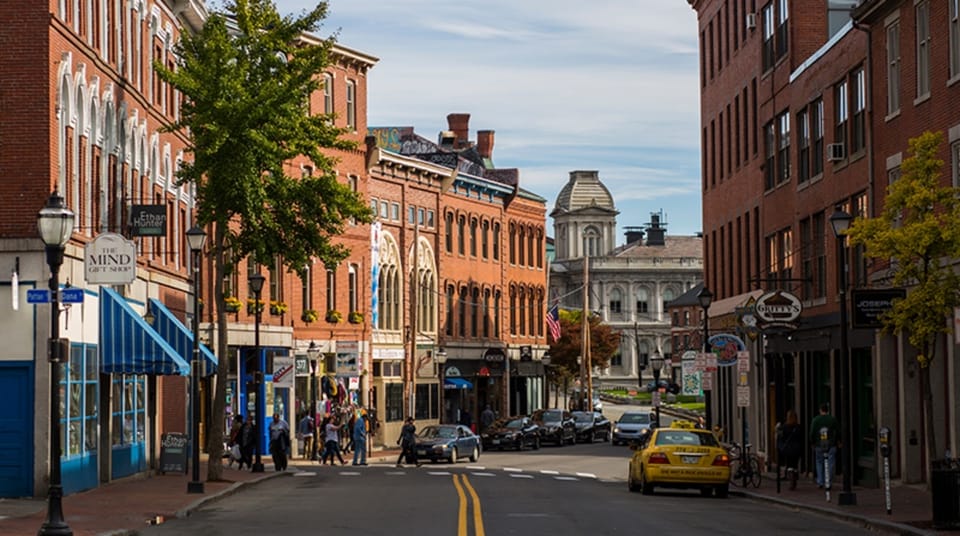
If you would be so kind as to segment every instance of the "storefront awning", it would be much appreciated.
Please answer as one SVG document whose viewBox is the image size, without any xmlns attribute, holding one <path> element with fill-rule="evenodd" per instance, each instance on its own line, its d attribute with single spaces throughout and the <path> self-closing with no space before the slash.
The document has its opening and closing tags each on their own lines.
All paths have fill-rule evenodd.
<svg viewBox="0 0 960 536">
<path fill-rule="evenodd" d="M 470 381 L 460 378 L 444 378 L 444 389 L 472 389 L 473 385 Z"/>
<path fill-rule="evenodd" d="M 193 348 L 193 333 L 167 308 L 158 300 L 150 297 L 149 302 L 150 310 L 153 314 L 154 318 L 152 325 L 153 329 L 186 361 L 191 364 Z M 205 377 L 216 373 L 218 362 L 215 356 L 207 346 L 201 343 L 199 347 L 201 359 L 205 362 L 201 370 Z"/>
<path fill-rule="evenodd" d="M 100 297 L 100 336 L 102 361 L 100 370 L 105 373 L 122 374 L 186 375 L 190 372 L 188 363 L 180 357 L 174 348 L 169 344 L 117 293 L 108 287 L 102 286 Z"/>
</svg>

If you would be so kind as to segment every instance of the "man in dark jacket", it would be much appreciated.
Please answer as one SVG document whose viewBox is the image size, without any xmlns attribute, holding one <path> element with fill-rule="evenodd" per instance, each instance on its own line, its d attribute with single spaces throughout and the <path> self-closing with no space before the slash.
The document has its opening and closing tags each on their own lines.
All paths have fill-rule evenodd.
<svg viewBox="0 0 960 536">
<path fill-rule="evenodd" d="M 835 466 L 838 424 L 836 418 L 829 413 L 829 408 L 828 404 L 821 404 L 820 413 L 812 420 L 809 431 L 811 444 L 815 446 L 815 455 L 814 462 L 816 469 L 816 482 L 821 489 L 826 485 L 825 474 L 832 474 Z M 825 462 L 829 469 L 825 472 Z"/>
<path fill-rule="evenodd" d="M 397 442 L 402 449 L 397 461 L 397 467 L 402 467 L 401 460 L 405 459 L 408 464 L 412 463 L 419 467 L 422 465 L 417 459 L 416 448 L 416 429 L 413 417 L 407 417 L 406 421 L 401 430 L 401 435 Z"/>
</svg>

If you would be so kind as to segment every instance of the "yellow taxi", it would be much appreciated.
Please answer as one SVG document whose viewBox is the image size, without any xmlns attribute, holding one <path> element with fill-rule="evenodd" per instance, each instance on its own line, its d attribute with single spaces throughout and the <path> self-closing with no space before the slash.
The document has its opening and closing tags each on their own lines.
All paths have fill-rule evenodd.
<svg viewBox="0 0 960 536">
<path fill-rule="evenodd" d="M 641 491 L 645 495 L 653 494 L 654 487 L 673 488 L 699 488 L 703 496 L 709 496 L 714 493 L 721 498 L 727 497 L 729 489 L 730 469 L 730 457 L 711 431 L 698 429 L 690 421 L 674 421 L 669 427 L 657 428 L 644 435 L 638 444 L 630 446 L 634 453 L 629 463 L 628 484 L 630 491 Z"/>
</svg>

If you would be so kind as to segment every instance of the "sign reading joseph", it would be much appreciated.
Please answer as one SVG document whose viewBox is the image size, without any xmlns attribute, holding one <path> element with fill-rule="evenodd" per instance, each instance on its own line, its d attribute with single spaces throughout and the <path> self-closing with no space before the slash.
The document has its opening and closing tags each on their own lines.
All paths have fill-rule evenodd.
<svg viewBox="0 0 960 536">
<path fill-rule="evenodd" d="M 110 285 L 131 284 L 136 278 L 136 244 L 115 233 L 102 233 L 84 247 L 85 258 L 84 263 L 85 281 L 92 284 L 106 284 Z"/>
</svg>

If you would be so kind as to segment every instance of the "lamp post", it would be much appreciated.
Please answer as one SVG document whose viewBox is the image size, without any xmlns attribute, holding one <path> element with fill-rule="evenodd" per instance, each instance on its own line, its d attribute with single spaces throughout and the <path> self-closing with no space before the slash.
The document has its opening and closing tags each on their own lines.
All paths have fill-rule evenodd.
<svg viewBox="0 0 960 536">
<path fill-rule="evenodd" d="M 697 293 L 697 298 L 703 312 L 703 325 L 702 332 L 703 336 L 702 345 L 703 354 L 709 352 L 709 321 L 708 310 L 714 297 L 712 292 L 705 286 Z M 712 430 L 712 411 L 711 402 L 712 394 L 711 390 L 704 390 L 705 412 L 705 422 L 707 430 Z M 711 374 L 713 372 L 705 372 Z"/>
<path fill-rule="evenodd" d="M 638 381 L 638 389 L 643 391 L 643 381 L 642 374 L 646 367 L 646 363 L 644 362 L 640 351 L 639 328 L 638 322 L 634 322 L 634 338 L 637 367 Z"/>
<path fill-rule="evenodd" d="M 260 369 L 261 359 L 260 336 L 261 303 L 260 298 L 265 278 L 259 271 L 248 278 L 248 283 L 255 296 L 254 308 L 255 324 L 255 357 L 256 369 L 254 373 L 254 384 L 255 400 L 254 411 L 255 461 L 252 469 L 253 473 L 264 472 L 264 467 L 261 458 L 261 429 L 260 425 L 261 419 L 260 411 L 261 399 L 260 392 L 263 373 Z"/>
<path fill-rule="evenodd" d="M 193 353 L 191 365 L 192 376 L 191 381 L 192 445 L 192 479 L 187 485 L 187 493 L 204 493 L 204 484 L 200 480 L 199 464 L 200 460 L 199 422 L 200 418 L 199 398 L 200 366 L 199 325 L 200 275 L 199 265 L 202 251 L 207 235 L 200 227 L 194 226 L 186 232 L 187 242 L 192 255 L 191 260 L 194 286 L 193 315 Z"/>
<path fill-rule="evenodd" d="M 438 367 L 438 373 L 441 393 L 445 393 L 445 364 L 447 360 L 447 354 L 444 348 L 440 347 L 434 353 L 434 359 Z M 443 425 L 445 400 L 446 396 L 445 394 L 440 397 L 439 419 L 439 423 Z"/>
<path fill-rule="evenodd" d="M 59 271 L 63 261 L 65 245 L 69 240 L 74 226 L 74 213 L 66 207 L 63 198 L 54 190 L 38 214 L 38 228 L 41 239 L 45 245 L 46 259 L 50 270 L 49 289 L 51 293 L 51 311 L 50 326 L 51 330 L 48 351 L 48 360 L 50 364 L 50 389 L 49 466 L 48 510 L 47 518 L 38 532 L 38 536 L 71 536 L 73 532 L 64 519 L 62 506 L 60 420 L 60 395 L 59 384 L 60 364 L 65 360 L 64 351 L 66 344 L 60 340 L 59 325 Z"/>
<path fill-rule="evenodd" d="M 847 273 L 845 244 L 845 234 L 853 218 L 838 206 L 830 218 L 830 222 L 837 240 L 837 264 L 839 307 L 841 376 L 840 381 L 840 397 L 843 413 L 840 424 L 841 428 L 842 454 L 842 489 L 838 496 L 838 505 L 856 505 L 856 495 L 852 490 L 852 465 L 853 464 L 851 430 L 853 414 L 851 390 L 849 385 L 850 381 L 850 366 L 848 342 L 847 309 L 846 291 L 847 287 Z"/>
<path fill-rule="evenodd" d="M 664 360 L 661 353 L 657 349 L 650 358 L 650 362 L 654 379 L 654 385 L 655 387 L 653 392 L 655 397 L 654 401 L 655 411 L 655 417 L 656 427 L 660 428 L 660 391 L 659 382 L 661 369 L 664 363 Z"/>
<path fill-rule="evenodd" d="M 552 359 L 549 353 L 544 353 L 541 358 L 541 363 L 544 367 L 544 389 L 545 393 L 544 408 L 549 408 L 550 406 L 549 392 L 550 388 L 550 378 L 549 369 Z"/>
<path fill-rule="evenodd" d="M 311 443 L 311 460 L 317 460 L 317 443 L 319 439 L 319 433 L 317 419 L 317 392 L 318 388 L 316 378 L 320 348 L 314 341 L 311 341 L 307 351 L 310 365 L 311 377 L 311 405 L 310 414 L 313 424 L 313 439 Z"/>
</svg>

